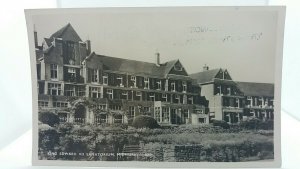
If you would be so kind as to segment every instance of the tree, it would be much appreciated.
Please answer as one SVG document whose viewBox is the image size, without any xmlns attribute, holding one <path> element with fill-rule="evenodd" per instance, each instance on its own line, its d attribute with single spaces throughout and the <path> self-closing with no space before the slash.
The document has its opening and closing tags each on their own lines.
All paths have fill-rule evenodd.
<svg viewBox="0 0 300 169">
<path fill-rule="evenodd" d="M 58 115 L 53 112 L 46 111 L 44 112 L 39 112 L 39 121 L 45 124 L 49 124 L 48 125 L 53 127 L 54 125 L 59 124 L 59 120 L 60 122 Z"/>
</svg>

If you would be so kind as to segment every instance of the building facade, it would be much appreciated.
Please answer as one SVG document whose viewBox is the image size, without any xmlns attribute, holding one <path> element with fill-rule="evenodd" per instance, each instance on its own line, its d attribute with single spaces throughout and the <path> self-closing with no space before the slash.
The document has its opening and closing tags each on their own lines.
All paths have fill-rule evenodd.
<svg viewBox="0 0 300 169">
<path fill-rule="evenodd" d="M 49 38 L 44 38 L 42 45 L 40 47 L 37 42 L 37 32 L 34 33 L 36 42 L 36 52 L 38 91 L 38 99 L 39 111 L 52 111 L 58 114 L 61 122 L 68 122 L 98 124 L 131 123 L 134 117 L 141 115 L 148 115 L 154 117 L 160 125 L 200 124 L 209 122 L 207 112 L 204 105 L 202 97 L 200 96 L 201 90 L 200 86 L 194 85 L 193 80 L 187 73 L 180 61 L 176 60 L 160 63 L 160 57 L 159 52 L 155 55 L 157 62 L 153 63 L 124 59 L 101 55 L 91 52 L 91 41 L 82 41 L 72 26 L 69 24 L 52 34 Z"/>
<path fill-rule="evenodd" d="M 274 95 L 274 84 L 264 83 L 241 82 L 237 82 L 232 79 L 227 69 L 215 69 L 209 70 L 208 66 L 205 65 L 202 72 L 191 74 L 190 77 L 196 79 L 198 84 L 201 88 L 201 95 L 205 97 L 208 102 L 209 117 L 210 121 L 214 119 L 217 120 L 223 120 L 231 124 L 238 123 L 243 120 L 250 118 L 258 118 L 263 120 L 272 119 L 274 118 L 274 107 L 273 103 Z"/>
</svg>

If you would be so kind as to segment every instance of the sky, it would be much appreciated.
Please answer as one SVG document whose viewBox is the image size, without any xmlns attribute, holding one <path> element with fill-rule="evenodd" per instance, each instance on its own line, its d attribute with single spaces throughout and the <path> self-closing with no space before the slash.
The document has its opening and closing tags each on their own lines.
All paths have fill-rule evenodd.
<svg viewBox="0 0 300 169">
<path fill-rule="evenodd" d="M 277 12 L 257 10 L 259 11 L 234 9 L 228 10 L 205 10 L 198 8 L 113 8 L 102 9 L 98 10 L 94 9 L 89 11 L 73 11 L 75 10 L 43 12 L 32 16 L 33 23 L 38 34 L 40 45 L 44 37 L 49 37 L 53 33 L 70 22 L 83 41 L 90 39 L 92 50 L 99 54 L 115 57 L 150 62 L 155 62 L 155 53 L 159 51 L 162 63 L 170 60 L 179 59 L 189 74 L 203 71 L 204 64 L 208 65 L 210 69 L 219 68 L 223 68 L 228 70 L 233 80 L 238 81 L 261 82 L 274 83 L 275 75 L 275 64 L 277 25 Z"/>
</svg>

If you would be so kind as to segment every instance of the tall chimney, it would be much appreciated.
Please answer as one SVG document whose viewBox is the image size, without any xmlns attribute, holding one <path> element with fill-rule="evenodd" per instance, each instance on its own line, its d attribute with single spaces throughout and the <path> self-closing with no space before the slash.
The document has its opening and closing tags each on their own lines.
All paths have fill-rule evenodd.
<svg viewBox="0 0 300 169">
<path fill-rule="evenodd" d="M 34 36 L 35 48 L 39 47 L 38 46 L 38 40 L 37 33 L 35 28 L 35 24 L 34 27 Z"/>
<path fill-rule="evenodd" d="M 156 54 L 155 52 L 156 58 L 156 65 L 159 66 L 160 66 L 160 53 L 158 51 Z"/>
<path fill-rule="evenodd" d="M 209 67 L 205 64 L 203 67 L 203 71 L 205 71 L 209 70 Z"/>
<path fill-rule="evenodd" d="M 86 41 L 87 47 L 87 55 L 90 55 L 91 51 L 91 44 L 90 40 L 88 40 Z"/>
</svg>

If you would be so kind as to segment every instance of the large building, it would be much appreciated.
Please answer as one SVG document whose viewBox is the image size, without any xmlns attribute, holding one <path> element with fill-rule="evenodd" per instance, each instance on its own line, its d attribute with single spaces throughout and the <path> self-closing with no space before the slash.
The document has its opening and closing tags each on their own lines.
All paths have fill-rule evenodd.
<svg viewBox="0 0 300 169">
<path fill-rule="evenodd" d="M 273 104 L 274 94 L 274 84 L 266 83 L 241 82 L 237 82 L 232 79 L 227 69 L 215 69 L 209 70 L 209 67 L 205 65 L 202 72 L 192 74 L 189 76 L 197 80 L 197 82 L 201 88 L 201 95 L 205 97 L 208 102 L 209 118 L 211 122 L 212 119 L 219 120 L 223 120 L 229 123 L 237 123 L 243 120 L 250 118 L 258 118 L 263 120 L 272 119 L 274 118 L 274 108 Z"/>
<path fill-rule="evenodd" d="M 48 38 L 44 38 L 42 44 L 38 45 L 37 32 L 34 32 L 35 39 L 38 89 L 38 101 L 39 111 L 51 111 L 57 114 L 62 122 L 68 122 L 92 124 L 98 124 L 131 123 L 134 117 L 141 115 L 152 116 L 162 126 L 176 126 L 182 124 L 195 124 L 210 123 L 212 119 L 219 120 L 224 120 L 229 123 L 237 123 L 247 118 L 273 119 L 274 115 L 273 101 L 274 97 L 274 84 L 235 82 L 226 69 L 217 69 L 209 70 L 208 66 L 204 66 L 202 72 L 189 75 L 179 60 L 174 60 L 163 63 L 160 62 L 160 53 L 155 54 L 156 63 L 151 63 L 95 54 L 91 49 L 91 44 L 89 40 L 83 41 L 69 23 Z"/>
<path fill-rule="evenodd" d="M 89 40 L 83 42 L 72 26 L 68 24 L 44 40 L 40 47 L 37 42 L 37 33 L 35 32 L 38 88 L 38 99 L 39 111 L 53 111 L 58 114 L 62 122 L 88 123 L 93 124 L 110 123 L 131 123 L 134 117 L 142 114 L 154 117 L 160 125 L 199 124 L 204 123 L 208 123 L 208 116 L 204 104 L 205 102 L 200 95 L 201 91 L 199 85 L 194 85 L 193 80 L 187 73 L 185 69 L 179 60 L 175 60 L 164 63 L 160 63 L 160 57 L 159 52 L 155 55 L 157 62 L 153 63 L 124 59 L 107 56 L 99 55 L 91 51 L 91 44 Z M 92 106 L 86 103 L 89 99 L 93 102 Z"/>
</svg>

